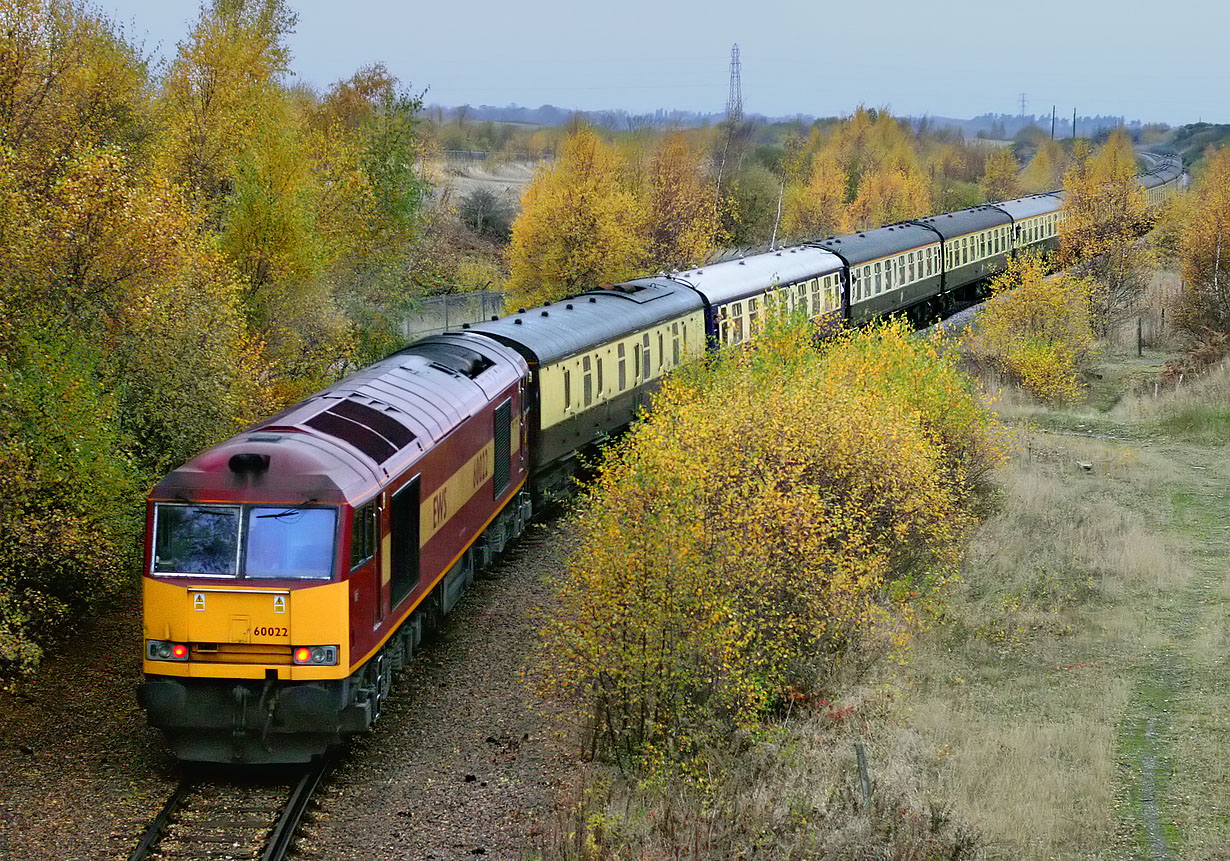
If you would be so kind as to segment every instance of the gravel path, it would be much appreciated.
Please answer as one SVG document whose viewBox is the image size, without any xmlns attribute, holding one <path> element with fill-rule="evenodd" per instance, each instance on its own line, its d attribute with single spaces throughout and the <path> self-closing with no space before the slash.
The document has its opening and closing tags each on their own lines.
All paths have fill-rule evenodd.
<svg viewBox="0 0 1230 861">
<path fill-rule="evenodd" d="M 571 769 L 571 759 L 552 734 L 553 723 L 532 705 L 519 674 L 534 639 L 534 620 L 567 553 L 569 536 L 558 522 L 531 525 L 529 535 L 471 589 L 434 641 L 424 646 L 395 688 L 391 702 L 374 733 L 356 740 L 325 788 L 296 856 L 308 859 L 444 859 L 474 857 L 517 859 L 531 853 L 538 822 L 549 814 L 557 788 Z M 148 728 L 134 697 L 141 670 L 139 613 L 135 596 L 85 627 L 16 692 L 0 692 L 0 859 L 124 859 L 175 785 L 176 768 L 157 733 Z"/>
</svg>

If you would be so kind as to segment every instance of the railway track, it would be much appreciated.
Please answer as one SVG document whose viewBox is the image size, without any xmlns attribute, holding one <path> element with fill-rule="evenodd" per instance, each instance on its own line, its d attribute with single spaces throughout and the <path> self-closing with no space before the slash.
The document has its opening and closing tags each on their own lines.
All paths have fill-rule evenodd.
<svg viewBox="0 0 1230 861">
<path fill-rule="evenodd" d="M 321 781 L 332 765 L 330 759 L 322 759 L 300 769 L 278 769 L 236 778 L 235 773 L 222 770 L 195 771 L 187 775 L 142 836 L 129 861 L 266 861 L 280 861 L 292 847 L 300 823 Z"/>
</svg>

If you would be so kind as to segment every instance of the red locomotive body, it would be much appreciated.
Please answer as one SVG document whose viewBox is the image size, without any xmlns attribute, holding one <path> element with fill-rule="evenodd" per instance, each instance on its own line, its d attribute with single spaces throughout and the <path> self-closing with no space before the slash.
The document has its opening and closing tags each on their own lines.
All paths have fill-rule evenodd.
<svg viewBox="0 0 1230 861">
<path fill-rule="evenodd" d="M 525 526 L 530 514 L 526 457 L 527 363 L 515 350 L 464 333 L 424 340 L 196 457 L 159 483 L 149 500 L 145 578 L 145 680 L 139 695 L 153 725 L 162 728 L 180 759 L 252 762 L 306 760 L 350 733 L 366 730 L 378 716 L 394 670 L 403 664 L 427 627 L 449 611 L 475 572 Z"/>
</svg>

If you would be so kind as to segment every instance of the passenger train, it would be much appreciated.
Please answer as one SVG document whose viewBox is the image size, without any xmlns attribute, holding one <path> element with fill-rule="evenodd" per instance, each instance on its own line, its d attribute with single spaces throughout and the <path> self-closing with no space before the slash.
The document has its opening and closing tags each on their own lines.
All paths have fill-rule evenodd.
<svg viewBox="0 0 1230 861">
<path fill-rule="evenodd" d="M 464 588 L 549 501 L 568 492 L 580 453 L 629 426 L 668 372 L 707 349 L 748 342 L 771 312 L 800 310 L 821 325 L 854 324 L 894 312 L 930 319 L 1023 250 L 1055 246 L 1064 195 L 1057 192 L 972 208 L 606 287 L 420 341 L 198 455 L 160 481 L 148 499 L 143 595 L 144 657 L 140 702 L 180 759 L 246 763 L 303 762 L 371 726 L 381 713 L 395 672 L 405 665 L 425 634 L 455 607 Z M 1177 161 L 1167 158 L 1140 180 L 1152 204 L 1174 192 L 1182 172 Z"/>
</svg>

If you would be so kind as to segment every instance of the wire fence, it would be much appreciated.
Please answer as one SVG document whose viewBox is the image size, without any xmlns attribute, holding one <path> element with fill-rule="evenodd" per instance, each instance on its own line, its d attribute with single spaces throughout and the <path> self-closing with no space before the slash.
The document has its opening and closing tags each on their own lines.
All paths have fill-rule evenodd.
<svg viewBox="0 0 1230 861">
<path fill-rule="evenodd" d="M 418 311 L 402 320 L 402 333 L 407 342 L 431 335 L 459 328 L 462 324 L 481 322 L 503 314 L 503 294 L 495 291 L 476 291 L 463 293 L 430 296 L 422 299 Z"/>
</svg>

